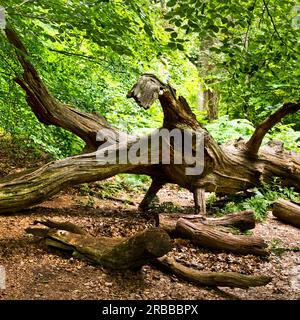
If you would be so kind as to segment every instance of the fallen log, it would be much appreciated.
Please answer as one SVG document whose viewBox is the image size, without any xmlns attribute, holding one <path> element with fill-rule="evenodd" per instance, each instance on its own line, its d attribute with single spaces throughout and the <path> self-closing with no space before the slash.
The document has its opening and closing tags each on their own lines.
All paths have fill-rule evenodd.
<svg viewBox="0 0 300 320">
<path fill-rule="evenodd" d="M 296 227 L 300 228 L 300 206 L 296 204 L 289 201 L 283 199 L 279 199 L 274 203 L 272 212 L 273 214 L 277 219 L 287 223 Z"/>
<path fill-rule="evenodd" d="M 273 278 L 266 276 L 244 275 L 239 273 L 233 272 L 211 272 L 201 271 L 191 268 L 189 268 L 177 262 L 172 258 L 164 256 L 164 257 L 159 258 L 155 261 L 155 265 L 160 268 L 181 278 L 188 281 L 201 286 L 213 286 L 230 287 L 245 288 L 261 286 L 267 285 Z"/>
<path fill-rule="evenodd" d="M 252 254 L 257 255 L 264 256 L 268 254 L 267 245 L 262 238 L 251 236 L 239 235 L 235 235 L 223 232 L 216 227 L 202 224 L 201 223 L 195 224 L 185 219 L 181 218 L 177 221 L 175 233 L 181 237 L 190 239 L 193 244 L 203 247 L 233 252 L 243 254 Z"/>
<path fill-rule="evenodd" d="M 62 250 L 71 252 L 75 257 L 80 258 L 104 267 L 117 270 L 132 269 L 137 269 L 150 262 L 155 258 L 163 256 L 171 250 L 171 242 L 167 233 L 163 230 L 159 228 L 151 228 L 127 238 L 91 237 L 93 236 L 69 232 L 65 230 L 33 228 L 27 228 L 27 233 L 44 238 L 47 246 L 56 248 Z"/>
<path fill-rule="evenodd" d="M 207 218 L 202 216 L 196 215 L 183 215 L 179 217 L 197 224 L 197 223 L 201 223 L 205 225 L 212 226 L 217 226 L 232 227 L 237 228 L 241 231 L 244 231 L 255 228 L 255 221 L 254 212 L 250 210 L 238 212 L 236 213 L 232 213 L 220 218 Z M 159 215 L 159 223 L 160 227 L 167 231 L 171 235 L 175 235 L 175 231 L 178 218 L 178 216 L 163 215 Z"/>
</svg>

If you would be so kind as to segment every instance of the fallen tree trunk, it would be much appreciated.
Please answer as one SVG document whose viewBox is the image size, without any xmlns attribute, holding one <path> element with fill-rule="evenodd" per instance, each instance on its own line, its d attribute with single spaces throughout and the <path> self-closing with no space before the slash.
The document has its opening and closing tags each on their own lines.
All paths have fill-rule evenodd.
<svg viewBox="0 0 300 320">
<path fill-rule="evenodd" d="M 195 269 L 189 268 L 177 262 L 173 258 L 165 257 L 158 258 L 155 264 L 158 267 L 185 280 L 201 286 L 209 286 L 232 287 L 243 288 L 245 289 L 251 287 L 264 286 L 268 284 L 272 279 L 271 277 L 265 276 L 244 275 L 239 273 L 233 272 L 210 272 L 200 271 Z"/>
<path fill-rule="evenodd" d="M 275 217 L 280 220 L 296 227 L 300 228 L 300 206 L 293 203 L 289 201 L 283 199 L 279 199 L 274 203 L 272 212 Z"/>
<path fill-rule="evenodd" d="M 196 224 L 199 223 L 210 226 L 216 226 L 233 227 L 239 229 L 240 231 L 244 231 L 249 230 L 255 228 L 255 221 L 254 212 L 250 210 L 245 210 L 247 211 L 243 211 L 235 213 L 231 213 L 219 218 L 209 218 L 199 217 L 199 215 L 183 215 L 179 217 L 187 220 Z M 174 216 L 170 215 L 164 215 L 160 214 L 159 217 L 159 226 L 169 233 L 170 235 L 174 235 L 175 233 L 177 221 L 179 219 L 178 215 Z"/>
<path fill-rule="evenodd" d="M 215 227 L 211 226 L 207 226 L 201 223 L 195 224 L 191 222 L 181 218 L 177 222 L 175 231 L 177 236 L 180 236 L 184 238 L 190 239 L 192 243 L 198 246 L 203 247 L 214 249 L 222 250 L 242 254 L 252 254 L 257 255 L 264 256 L 268 254 L 267 245 L 262 238 L 252 236 L 236 235 L 230 234 L 219 230 Z"/>
<path fill-rule="evenodd" d="M 105 237 L 92 237 L 91 235 L 74 233 L 64 230 L 54 229 L 28 228 L 26 232 L 44 238 L 47 246 L 56 248 L 65 251 L 71 252 L 74 256 L 107 268 L 118 270 L 137 269 L 150 262 L 155 258 L 163 256 L 171 250 L 171 245 L 170 238 L 164 230 L 157 228 L 148 229 L 131 237 L 118 239 Z M 48 222 L 43 224 L 49 225 Z"/>
<path fill-rule="evenodd" d="M 128 97 L 134 98 L 139 105 L 146 109 L 158 98 L 164 113 L 163 129 L 170 131 L 177 129 L 183 132 L 189 132 L 192 137 L 201 135 L 203 138 L 201 162 L 192 164 L 187 162 L 181 149 L 173 143 L 169 142 L 170 156 L 170 161 L 166 163 L 161 159 L 164 154 L 161 145 L 154 150 L 158 160 L 154 161 L 138 162 L 131 161 L 129 156 L 132 152 L 139 153 L 136 142 L 143 140 L 151 140 L 152 135 L 139 139 L 133 138 L 129 146 L 124 147 L 120 141 L 126 134 L 120 135 L 118 131 L 110 126 L 103 117 L 82 112 L 60 102 L 52 96 L 32 64 L 25 47 L 15 32 L 7 27 L 6 32 L 7 39 L 16 49 L 16 55 L 24 71 L 23 76 L 14 79 L 25 92 L 27 101 L 40 121 L 47 125 L 56 125 L 72 132 L 82 138 L 86 143 L 86 150 L 93 151 L 100 146 L 104 152 L 120 154 L 125 148 L 127 157 L 125 163 L 118 160 L 114 163 L 110 163 L 104 154 L 96 159 L 96 153 L 72 157 L 47 164 L 33 172 L 6 178 L 0 180 L 0 213 L 17 211 L 39 203 L 67 187 L 81 183 L 102 180 L 120 173 L 132 173 L 145 174 L 152 177 L 154 183 L 148 193 L 143 205 L 147 206 L 158 190 L 166 183 L 174 183 L 191 191 L 194 195 L 196 212 L 205 213 L 205 205 L 204 192 L 214 192 L 221 195 L 232 194 L 272 181 L 275 176 L 280 177 L 283 184 L 300 190 L 300 155 L 295 153 L 282 150 L 274 149 L 271 144 L 261 148 L 261 142 L 266 133 L 287 114 L 297 112 L 300 108 L 300 102 L 292 103 L 286 103 L 273 114 L 259 125 L 249 141 L 240 141 L 220 146 L 197 120 L 195 115 L 184 98 L 176 95 L 175 89 L 169 85 L 161 82 L 156 76 L 149 74 L 144 74 L 129 92 Z M 192 139 L 191 148 L 194 152 L 200 144 Z M 188 173 L 191 168 L 200 169 L 198 174 Z M 149 155 L 154 151 L 150 147 L 144 152 Z M 101 130 L 105 133 L 97 135 Z M 183 161 L 178 163 L 174 159 Z"/>
<path fill-rule="evenodd" d="M 76 156 L 58 161 L 51 162 L 32 172 L 28 173 L 23 176 L 19 176 L 6 177 L 0 181 L 0 213 L 14 212 L 31 206 L 41 202 L 57 193 L 68 186 L 76 185 L 81 183 L 97 181 L 106 179 L 120 173 L 146 173 L 155 175 L 150 166 L 145 165 L 119 164 L 108 164 L 104 161 L 97 160 L 95 153 Z"/>
</svg>

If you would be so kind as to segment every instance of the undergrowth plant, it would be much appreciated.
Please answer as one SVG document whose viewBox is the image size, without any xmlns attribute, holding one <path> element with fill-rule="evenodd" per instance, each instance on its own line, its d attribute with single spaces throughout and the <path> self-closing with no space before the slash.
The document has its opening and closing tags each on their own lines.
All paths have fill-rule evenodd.
<svg viewBox="0 0 300 320">
<path fill-rule="evenodd" d="M 206 127 L 211 133 L 214 138 L 219 144 L 223 144 L 229 141 L 241 138 L 247 141 L 251 136 L 255 129 L 252 123 L 245 119 L 236 119 L 230 120 L 228 115 L 219 117 L 219 119 L 207 124 L 206 123 Z M 292 123 L 290 124 L 278 124 L 268 133 L 264 139 L 263 143 L 265 144 L 272 140 L 278 140 L 284 142 L 284 149 L 291 150 L 296 152 L 300 152 L 300 131 L 295 131 L 293 128 L 294 124 Z"/>
<path fill-rule="evenodd" d="M 95 196 L 102 199 L 108 198 L 122 192 L 144 192 L 148 189 L 149 185 L 151 179 L 147 176 L 143 175 L 132 175 L 120 174 L 113 178 L 106 181 L 93 183 L 94 184 L 87 184 L 87 183 L 79 185 L 79 190 L 80 194 L 84 196 L 84 195 Z"/>
<path fill-rule="evenodd" d="M 255 213 L 255 218 L 260 221 L 264 220 L 266 218 L 267 212 L 275 201 L 281 198 L 296 202 L 300 202 L 300 194 L 292 188 L 285 187 L 281 185 L 280 179 L 275 178 L 272 183 L 263 185 L 262 187 L 253 189 L 254 195 L 247 199 L 235 200 L 235 202 L 228 202 L 224 209 L 220 211 L 223 213 L 235 212 L 245 210 L 253 210 Z"/>
</svg>

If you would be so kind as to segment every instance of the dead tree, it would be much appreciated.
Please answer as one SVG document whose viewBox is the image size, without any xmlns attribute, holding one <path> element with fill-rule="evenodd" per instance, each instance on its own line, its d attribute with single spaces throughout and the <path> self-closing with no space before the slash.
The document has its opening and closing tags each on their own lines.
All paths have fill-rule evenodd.
<svg viewBox="0 0 300 320">
<path fill-rule="evenodd" d="M 296 112 L 300 109 L 300 101 L 293 103 L 286 103 L 258 126 L 249 141 L 240 141 L 222 145 L 217 144 L 209 133 L 197 120 L 185 99 L 181 96 L 177 97 L 175 90 L 169 85 L 164 84 L 156 76 L 149 74 L 143 74 L 128 95 L 136 100 L 145 110 L 158 98 L 164 113 L 163 129 L 177 129 L 200 133 L 204 136 L 204 171 L 198 175 L 186 175 L 186 169 L 190 166 L 184 162 L 180 164 L 171 163 L 141 164 L 128 163 L 124 164 L 116 163 L 111 165 L 104 159 L 96 159 L 96 152 L 87 153 L 46 164 L 35 171 L 18 176 L 6 177 L 0 181 L 0 213 L 17 211 L 39 203 L 67 187 L 76 184 L 106 179 L 120 173 L 146 174 L 152 177 L 153 182 L 142 204 L 145 208 L 159 189 L 166 183 L 173 183 L 185 188 L 194 193 L 196 212 L 205 212 L 204 190 L 208 192 L 215 192 L 220 195 L 233 194 L 270 181 L 276 176 L 281 178 L 284 185 L 300 190 L 300 155 L 295 153 L 282 150 L 274 150 L 271 146 L 261 147 L 262 141 L 268 131 L 286 115 Z M 5 30 L 7 39 L 16 50 L 16 55 L 24 71 L 22 76 L 18 76 L 15 80 L 25 92 L 27 102 L 39 120 L 46 125 L 56 125 L 68 130 L 83 139 L 86 143 L 85 151 L 94 151 L 99 147 L 108 152 L 113 149 L 118 154 L 122 151 L 127 151 L 135 142 L 134 138 L 126 147 L 118 141 L 110 140 L 110 146 L 104 145 L 105 139 L 97 141 L 96 136 L 99 131 L 105 130 L 113 135 L 118 131 L 106 122 L 103 116 L 85 113 L 58 101 L 48 90 L 28 57 L 28 53 L 20 39 L 10 27 Z M 157 152 L 162 153 L 159 148 Z"/>
<path fill-rule="evenodd" d="M 57 250 L 70 253 L 76 257 L 106 268 L 117 270 L 138 269 L 143 265 L 150 263 L 168 273 L 174 274 L 185 280 L 201 286 L 217 286 L 245 288 L 266 285 L 271 281 L 271 277 L 265 276 L 244 275 L 234 272 L 213 272 L 201 271 L 186 267 L 173 259 L 165 255 L 171 250 L 171 244 L 170 239 L 165 231 L 159 228 L 151 228 L 127 238 L 91 237 L 86 231 L 80 227 L 71 223 L 64 223 L 49 220 L 45 221 L 36 221 L 35 224 L 39 223 L 48 227 L 46 228 L 29 227 L 26 232 L 43 239 L 46 245 Z"/>
</svg>

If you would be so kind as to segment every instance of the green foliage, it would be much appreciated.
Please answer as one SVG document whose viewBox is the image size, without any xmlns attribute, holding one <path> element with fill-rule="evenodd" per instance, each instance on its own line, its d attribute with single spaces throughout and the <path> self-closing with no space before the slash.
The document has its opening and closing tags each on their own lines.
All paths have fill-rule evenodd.
<svg viewBox="0 0 300 320">
<path fill-rule="evenodd" d="M 255 189 L 255 195 L 248 199 L 233 202 L 229 202 L 224 209 L 223 213 L 235 212 L 245 210 L 252 210 L 255 212 L 255 216 L 257 220 L 261 220 L 265 219 L 268 210 L 270 210 L 271 206 L 277 199 L 282 198 L 296 202 L 300 202 L 300 193 L 295 192 L 293 188 L 281 187 L 280 180 L 276 178 L 272 183 L 268 185 L 264 185 L 263 187 Z"/>
<path fill-rule="evenodd" d="M 221 117 L 217 120 L 207 124 L 206 127 L 213 137 L 218 143 L 222 144 L 228 141 L 240 138 L 240 137 L 244 139 L 249 139 L 255 128 L 248 120 L 244 119 L 239 119 L 229 120 L 229 116 L 226 115 Z"/>
<path fill-rule="evenodd" d="M 90 184 L 85 183 L 80 185 L 79 188 L 80 195 L 85 196 L 96 196 L 103 199 L 108 198 L 115 195 L 119 193 L 126 192 L 126 193 L 131 192 L 140 193 L 145 192 L 148 188 L 150 184 L 151 179 L 147 176 L 143 175 L 136 175 L 132 174 L 132 175 L 121 174 L 112 178 L 107 181 L 103 181 Z"/>
<path fill-rule="evenodd" d="M 239 119 L 229 120 L 229 116 L 221 116 L 219 119 L 207 124 L 205 126 L 219 144 L 222 144 L 229 141 L 241 138 L 245 140 L 249 139 L 254 131 L 255 127 L 251 122 L 245 119 Z M 263 143 L 265 144 L 271 140 L 278 140 L 284 142 L 284 149 L 300 152 L 300 131 L 296 131 L 292 129 L 293 124 L 277 124 L 265 137 Z"/>
<path fill-rule="evenodd" d="M 270 131 L 266 137 L 266 139 L 270 139 L 279 140 L 283 142 L 284 142 L 284 148 L 288 150 L 292 150 L 298 152 L 300 152 L 300 131 L 296 131 L 292 129 L 293 125 L 294 124 L 278 124 Z"/>
<path fill-rule="evenodd" d="M 155 197 L 150 204 L 149 207 L 151 213 L 178 213 L 183 212 L 183 208 L 179 205 L 175 204 L 172 202 L 165 202 L 159 203 L 159 199 L 156 195 Z"/>
<path fill-rule="evenodd" d="M 168 34 L 164 29 L 164 21 L 161 16 L 161 9 L 155 2 L 151 3 L 145 0 L 131 1 L 66 1 L 62 0 L 52 1 L 44 1 L 0 0 L 0 5 L 5 6 L 8 23 L 15 28 L 31 55 L 31 59 L 54 96 L 66 103 L 88 112 L 97 112 L 103 115 L 113 124 L 124 130 L 131 132 L 139 128 L 152 128 L 162 125 L 162 113 L 157 104 L 147 112 L 130 100 L 126 99 L 126 94 L 141 73 L 146 72 L 153 72 L 167 82 L 170 77 L 173 83 L 192 105 L 196 101 L 197 73 L 184 54 L 170 50 L 167 46 Z M 28 145 L 37 147 L 49 153 L 55 158 L 61 158 L 79 153 L 84 144 L 76 137 L 61 129 L 45 126 L 39 123 L 24 100 L 24 94 L 14 83 L 13 78 L 22 73 L 13 51 L 2 33 L 0 33 L 0 127 L 14 136 L 24 139 Z"/>
<path fill-rule="evenodd" d="M 122 189 L 126 191 L 143 192 L 147 190 L 149 186 L 151 179 L 150 177 L 143 175 L 139 175 L 131 174 L 129 175 L 125 174 L 121 174 L 116 177 L 116 183 L 118 183 Z"/>
<path fill-rule="evenodd" d="M 295 16 L 293 0 L 252 1 L 196 0 L 165 1 L 129 0 L 119 1 L 73 0 L 67 1 L 63 0 L 47 1 L 0 0 L 0 5 L 5 6 L 7 20 L 17 31 L 31 54 L 31 59 L 54 96 L 60 100 L 88 112 L 97 112 L 105 116 L 111 123 L 128 132 L 133 132 L 137 129 L 159 127 L 162 122 L 162 111 L 157 103 L 145 112 L 125 95 L 142 72 L 153 72 L 166 82 L 170 81 L 180 95 L 185 96 L 200 121 L 206 123 L 203 111 L 198 110 L 198 99 L 199 83 L 218 92 L 220 99 L 220 120 L 206 125 L 219 143 L 238 138 L 249 138 L 256 124 L 272 112 L 284 102 L 298 99 L 300 77 L 299 48 L 300 30 L 292 22 Z M 27 146 L 44 150 L 56 159 L 75 154 L 82 150 L 83 142 L 73 135 L 61 129 L 39 123 L 24 100 L 24 95 L 12 79 L 22 72 L 11 47 L 1 32 L 0 40 L 0 127 Z M 292 115 L 274 128 L 265 138 L 283 140 L 287 149 L 299 151 L 300 127 L 299 117 Z"/>
<path fill-rule="evenodd" d="M 220 109 L 223 114 L 227 114 L 234 118 L 246 118 L 256 124 L 268 115 L 284 102 L 298 100 L 299 96 L 300 70 L 299 56 L 300 46 L 300 29 L 294 21 L 299 21 L 299 14 L 296 9 L 296 2 L 292 0 L 248 1 L 213 0 L 209 1 L 199 0 L 188 0 L 174 1 L 170 0 L 168 4 L 168 10 L 165 17 L 171 25 L 168 29 L 170 33 L 170 45 L 174 47 L 183 42 L 189 58 L 197 67 L 205 84 L 209 87 L 218 91 L 220 96 Z M 292 116 L 293 121 L 299 130 L 300 125 L 298 116 Z"/>
</svg>

